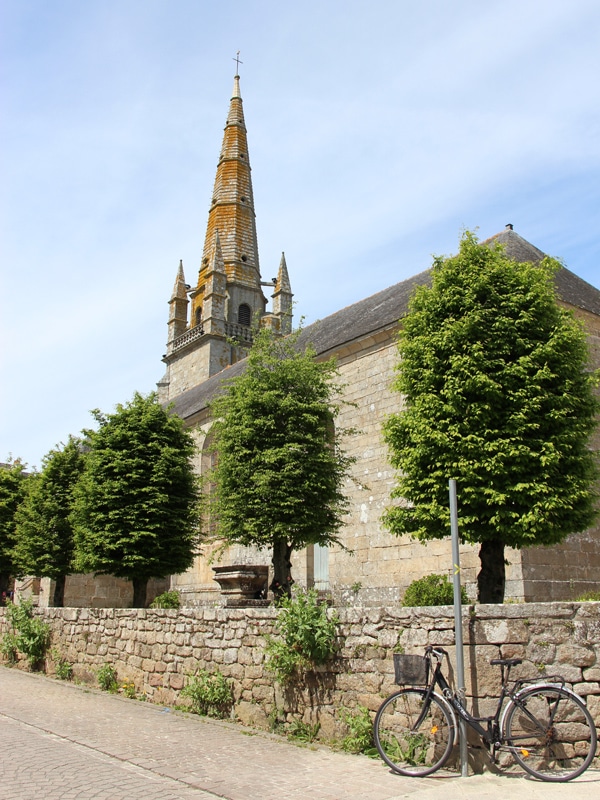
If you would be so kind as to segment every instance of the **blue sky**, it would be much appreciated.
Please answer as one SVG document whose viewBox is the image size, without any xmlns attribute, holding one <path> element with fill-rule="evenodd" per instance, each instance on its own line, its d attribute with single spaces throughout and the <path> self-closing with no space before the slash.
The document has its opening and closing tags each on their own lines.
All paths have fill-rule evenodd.
<svg viewBox="0 0 600 800">
<path fill-rule="evenodd" d="M 310 322 L 431 266 L 432 254 L 452 254 L 465 226 L 486 238 L 512 223 L 519 234 L 598 287 L 600 281 L 600 5 L 596 0 L 424 0 L 420 4 L 403 0 L 308 0 L 295 4 L 272 0 L 4 0 L 0 7 L 0 212 L 2 379 L 0 394 L 0 461 L 11 454 L 36 467 L 51 448 L 93 423 L 89 409 L 109 411 L 138 391 L 150 392 L 163 373 L 168 301 L 180 258 L 190 284 L 196 281 L 216 165 L 233 82 L 236 50 L 241 50 L 241 87 L 249 142 L 262 274 L 266 280 L 276 274 L 281 252 L 285 251 L 298 314 Z"/>
</svg>

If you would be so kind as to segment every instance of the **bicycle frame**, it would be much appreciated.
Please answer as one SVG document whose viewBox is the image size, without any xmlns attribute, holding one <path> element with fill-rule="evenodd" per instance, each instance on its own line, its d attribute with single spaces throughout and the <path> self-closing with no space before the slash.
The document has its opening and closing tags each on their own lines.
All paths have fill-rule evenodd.
<svg viewBox="0 0 600 800">
<path fill-rule="evenodd" d="M 450 706 L 453 712 L 461 718 L 480 735 L 483 740 L 490 745 L 498 738 L 499 727 L 499 719 L 503 703 L 508 694 L 503 680 L 502 689 L 495 714 L 490 717 L 473 717 L 452 690 L 441 670 L 441 660 L 448 653 L 440 648 L 432 648 L 427 655 L 435 657 L 437 662 L 432 672 L 432 676 L 427 689 L 427 694 L 424 709 L 428 707 L 428 700 L 433 693 L 436 685 L 441 689 L 442 695 Z M 486 729 L 481 725 L 483 721 L 488 723 Z M 456 738 L 458 734 L 458 726 L 455 724 Z M 417 727 L 421 723 L 418 720 Z"/>
<path fill-rule="evenodd" d="M 429 698 L 434 692 L 435 685 L 441 689 L 442 695 L 449 705 L 453 712 L 466 722 L 481 738 L 488 748 L 492 746 L 494 753 L 502 744 L 505 717 L 510 704 L 504 704 L 507 699 L 518 705 L 535 722 L 535 720 L 519 701 L 519 697 L 522 693 L 541 686 L 555 685 L 564 688 L 564 680 L 560 678 L 552 678 L 542 681 L 517 680 L 512 688 L 508 688 L 510 676 L 511 665 L 501 664 L 501 689 L 494 715 L 489 716 L 477 717 L 469 712 L 461 700 L 451 688 L 442 672 L 441 665 L 444 656 L 448 655 L 446 651 L 441 648 L 430 647 L 426 652 L 431 664 L 431 658 L 435 658 L 436 662 L 427 690 L 425 709 L 427 708 Z M 455 725 L 456 734 L 455 741 L 458 736 L 458 726 Z M 485 727 L 480 723 L 487 723 Z"/>
</svg>

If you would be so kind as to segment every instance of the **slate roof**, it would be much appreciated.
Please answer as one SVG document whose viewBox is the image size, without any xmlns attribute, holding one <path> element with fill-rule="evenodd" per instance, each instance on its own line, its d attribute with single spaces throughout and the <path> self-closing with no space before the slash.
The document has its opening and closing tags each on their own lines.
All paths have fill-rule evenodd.
<svg viewBox="0 0 600 800">
<path fill-rule="evenodd" d="M 432 271 L 429 269 L 366 298 L 306 327 L 303 331 L 300 340 L 301 346 L 309 342 L 315 347 L 317 355 L 327 356 L 340 348 L 392 327 L 407 313 L 409 300 L 416 286 L 430 284 Z M 214 396 L 221 390 L 224 382 L 241 373 L 247 361 L 243 360 L 229 367 L 179 396 L 173 402 L 173 410 L 185 420 L 203 410 Z M 600 316 L 600 291 L 564 267 L 556 275 L 555 279 L 558 295 L 564 302 Z M 504 246 L 506 254 L 515 261 L 539 263 L 546 255 L 507 226 L 505 230 L 481 243 L 487 245 L 498 242 Z"/>
</svg>

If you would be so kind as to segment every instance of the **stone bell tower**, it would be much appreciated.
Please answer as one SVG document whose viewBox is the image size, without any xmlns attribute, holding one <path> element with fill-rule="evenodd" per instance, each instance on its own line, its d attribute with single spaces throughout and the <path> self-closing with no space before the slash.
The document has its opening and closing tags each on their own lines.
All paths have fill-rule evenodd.
<svg viewBox="0 0 600 800">
<path fill-rule="evenodd" d="M 166 374 L 158 385 L 160 401 L 166 402 L 204 381 L 246 355 L 257 327 L 266 326 L 283 335 L 291 330 L 292 294 L 284 254 L 280 263 L 277 278 L 267 283 L 262 281 L 260 271 L 251 172 L 239 79 L 236 74 L 220 153 L 210 206 L 203 252 L 196 285 L 192 288 L 185 281 L 183 266 L 180 262 L 169 307 L 167 351 L 163 359 L 167 366 Z M 272 310 L 268 312 L 263 287 L 272 288 Z"/>
</svg>

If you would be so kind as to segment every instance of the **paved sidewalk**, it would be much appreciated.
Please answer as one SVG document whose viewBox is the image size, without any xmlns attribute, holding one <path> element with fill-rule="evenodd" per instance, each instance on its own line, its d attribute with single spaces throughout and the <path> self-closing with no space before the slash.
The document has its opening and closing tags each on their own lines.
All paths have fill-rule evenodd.
<svg viewBox="0 0 600 800">
<path fill-rule="evenodd" d="M 381 761 L 334 752 L 322 747 L 300 747 L 265 733 L 257 733 L 231 723 L 208 720 L 27 673 L 0 667 L 0 720 L 3 743 L 0 752 L 0 796 L 4 798 L 26 794 L 50 800 L 228 800 L 399 800 L 419 793 L 419 800 L 488 800 L 597 800 L 600 795 L 600 771 L 589 771 L 581 778 L 567 784 L 547 784 L 517 776 L 478 775 L 464 779 L 456 776 L 413 779 L 391 774 Z"/>
</svg>

